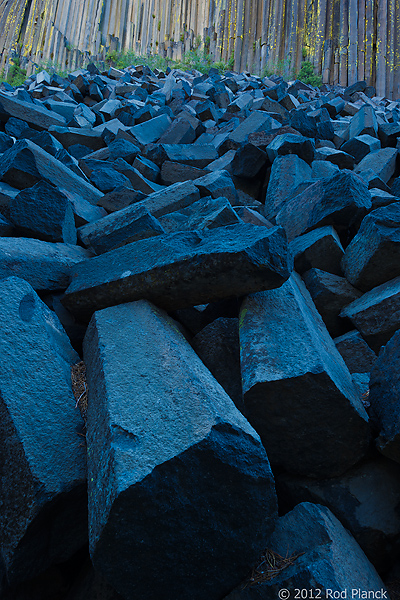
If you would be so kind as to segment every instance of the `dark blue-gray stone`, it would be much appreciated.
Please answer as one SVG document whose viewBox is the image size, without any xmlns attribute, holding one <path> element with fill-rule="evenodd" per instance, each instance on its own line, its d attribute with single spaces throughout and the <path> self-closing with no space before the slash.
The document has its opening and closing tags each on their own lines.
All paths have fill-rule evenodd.
<svg viewBox="0 0 400 600">
<path fill-rule="evenodd" d="M 124 302 L 146 298 L 168 311 L 232 297 L 281 285 L 289 276 L 286 241 L 281 228 L 270 229 L 242 223 L 208 230 L 167 234 L 129 244 L 77 266 L 74 270 L 72 281 L 63 302 L 72 313 L 89 316 L 96 310 Z"/>
<path fill-rule="evenodd" d="M 276 217 L 276 223 L 284 227 L 289 241 L 316 228 L 326 225 L 333 225 L 338 232 L 347 230 L 350 226 L 359 224 L 372 205 L 371 196 L 366 184 L 350 171 L 344 170 L 338 173 L 328 180 L 321 180 L 310 186 L 301 194 L 287 201 L 280 210 Z"/>
<path fill-rule="evenodd" d="M 388 281 L 400 275 L 400 202 L 395 202 L 388 206 L 376 209 L 364 217 L 359 230 L 357 234 L 346 248 L 342 261 L 342 267 L 347 280 L 361 290 L 367 291 Z"/>
<path fill-rule="evenodd" d="M 101 254 L 110 250 L 139 240 L 148 238 L 166 233 L 157 219 L 153 217 L 145 207 L 141 204 L 134 204 L 118 211 L 112 213 L 103 218 L 83 226 L 78 230 L 79 238 L 85 246 L 92 248 L 96 254 Z"/>
<path fill-rule="evenodd" d="M 273 479 L 265 451 L 258 436 L 200 360 L 178 329 L 176 323 L 152 304 L 143 300 L 106 309 L 94 314 L 84 342 L 84 352 L 89 388 L 89 406 L 87 418 L 89 521 L 90 554 L 95 567 L 126 600 L 163 598 L 169 600 L 181 598 L 218 600 L 241 581 L 263 547 L 276 519 L 276 500 Z"/>
<path fill-rule="evenodd" d="M 261 436 L 272 465 L 292 473 L 315 477 L 329 477 L 341 474 L 364 456 L 369 442 L 368 416 L 359 399 L 348 370 L 313 303 L 311 297 L 297 274 L 292 274 L 289 280 L 279 288 L 251 295 L 246 298 L 242 305 L 239 324 L 243 393 L 247 418 Z"/>
<path fill-rule="evenodd" d="M 80 247 L 66 244 L 46 242 L 30 238 L 0 238 L 0 279 L 12 276 L 17 276 L 29 282 L 35 290 L 59 290 L 66 289 L 71 281 L 71 266 L 92 257 L 92 253 Z"/>
<path fill-rule="evenodd" d="M 62 242 L 68 244 L 76 244 L 77 238 L 73 209 L 69 199 L 56 188 L 45 181 L 39 181 L 35 186 L 21 191 L 10 204 L 10 219 L 21 234 L 50 242 Z"/>
<path fill-rule="evenodd" d="M 256 585 L 241 586 L 225 597 L 225 600 L 276 600 L 280 590 L 288 590 L 287 597 L 294 598 L 304 589 L 312 595 L 324 598 L 336 597 L 352 599 L 352 591 L 356 590 L 353 598 L 362 598 L 361 592 L 367 592 L 372 599 L 372 592 L 375 598 L 389 598 L 388 593 L 378 574 L 357 543 L 330 510 L 324 506 L 304 502 L 296 506 L 291 512 L 280 518 L 273 534 L 268 541 L 268 547 L 282 557 L 293 557 L 293 563 L 283 569 L 275 576 Z M 355 595 L 360 589 L 360 596 Z"/>
<path fill-rule="evenodd" d="M 8 581 L 16 583 L 34 576 L 51 564 L 68 560 L 87 540 L 86 522 L 86 482 L 85 453 L 81 436 L 83 421 L 77 409 L 71 386 L 71 365 L 79 361 L 79 357 L 73 349 L 57 317 L 41 300 L 27 282 L 15 277 L 0 281 L 0 351 L 2 358 L 0 366 L 0 434 L 2 451 L 0 455 L 0 494 L 1 500 L 0 523 L 1 552 Z"/>
<path fill-rule="evenodd" d="M 371 418 L 379 432 L 376 442 L 377 447 L 380 452 L 400 464 L 400 351 L 400 334 L 398 330 L 383 348 L 382 348 L 371 372 L 369 400 L 371 405 Z"/>
</svg>

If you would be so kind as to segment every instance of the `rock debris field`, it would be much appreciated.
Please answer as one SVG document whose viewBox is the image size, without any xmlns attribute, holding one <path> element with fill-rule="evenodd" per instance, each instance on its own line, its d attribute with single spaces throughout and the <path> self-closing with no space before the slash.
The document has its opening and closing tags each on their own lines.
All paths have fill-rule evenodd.
<svg viewBox="0 0 400 600">
<path fill-rule="evenodd" d="M 4 82 L 0 87 L 0 440 L 0 587 L 3 600 L 271 600 L 293 598 L 400 598 L 400 163 L 400 102 L 380 97 L 362 81 L 346 89 L 324 85 L 319 91 L 301 82 L 209 70 L 208 74 L 168 69 L 165 73 L 142 66 L 101 72 L 93 64 L 64 78 L 43 71 L 15 90 Z"/>
</svg>

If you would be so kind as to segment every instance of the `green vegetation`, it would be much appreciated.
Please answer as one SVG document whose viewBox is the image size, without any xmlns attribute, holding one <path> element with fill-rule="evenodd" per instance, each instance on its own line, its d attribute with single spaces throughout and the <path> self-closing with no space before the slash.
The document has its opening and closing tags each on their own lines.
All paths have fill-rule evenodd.
<svg viewBox="0 0 400 600">
<path fill-rule="evenodd" d="M 301 66 L 299 73 L 297 74 L 297 78 L 304 83 L 311 85 L 315 87 L 320 87 L 322 84 L 322 77 L 315 74 L 314 67 L 310 61 L 304 61 Z"/>
<path fill-rule="evenodd" d="M 183 70 L 188 70 L 195 69 L 203 73 L 208 72 L 210 68 L 217 68 L 222 74 L 233 69 L 233 55 L 226 64 L 224 61 L 214 62 L 212 57 L 208 52 L 201 51 L 198 48 L 185 54 L 183 59 L 180 62 L 168 60 L 158 55 L 139 56 L 132 52 L 109 52 L 106 56 L 106 63 L 116 68 L 122 69 L 133 65 L 142 64 L 146 64 L 152 69 L 156 68 L 160 70 L 165 71 L 168 66 L 171 68 L 179 68 Z"/>
<path fill-rule="evenodd" d="M 269 77 L 273 75 L 286 76 L 291 77 L 290 72 L 291 60 L 290 56 L 285 59 L 280 60 L 264 68 L 263 77 Z"/>
<path fill-rule="evenodd" d="M 4 69 L 0 75 L 0 81 L 5 81 L 11 85 L 15 87 L 23 85 L 26 79 L 26 70 L 20 67 L 20 59 L 16 56 L 11 63 L 6 79 L 4 76 Z"/>
</svg>

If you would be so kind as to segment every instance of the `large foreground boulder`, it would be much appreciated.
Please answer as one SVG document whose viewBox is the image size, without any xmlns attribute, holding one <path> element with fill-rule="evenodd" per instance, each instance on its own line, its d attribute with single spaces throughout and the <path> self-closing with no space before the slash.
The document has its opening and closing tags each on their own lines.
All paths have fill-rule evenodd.
<svg viewBox="0 0 400 600">
<path fill-rule="evenodd" d="M 51 564 L 69 559 L 87 540 L 87 513 L 85 451 L 80 434 L 84 424 L 75 403 L 71 385 L 71 365 L 79 360 L 56 316 L 40 299 L 28 283 L 15 277 L 0 281 L 0 351 L 2 358 L 0 368 L 0 441 L 2 449 L 0 457 L 0 494 L 1 500 L 0 523 L 1 555 L 8 583 L 18 583 L 37 574 Z"/>
<path fill-rule="evenodd" d="M 89 315 L 96 310 L 124 302 L 145 298 L 168 310 L 174 310 L 278 286 L 288 278 L 286 239 L 281 228 L 270 229 L 247 224 L 237 224 L 210 230 L 167 234 L 132 243 L 90 260 L 87 265 L 76 265 L 73 274 L 73 280 L 65 295 L 64 306 L 81 317 Z"/>
<path fill-rule="evenodd" d="M 276 517 L 276 500 L 272 475 L 265 451 L 258 436 L 202 363 L 172 320 L 150 303 L 142 300 L 97 311 L 92 319 L 84 343 L 84 351 L 89 387 L 89 405 L 87 419 L 90 554 L 95 567 L 126 600 L 143 600 L 189 598 L 193 600 L 218 600 L 240 582 L 263 547 Z"/>
<path fill-rule="evenodd" d="M 400 389 L 399 385 L 400 377 L 400 332 L 396 332 L 387 344 L 382 349 L 371 372 L 369 400 L 371 404 L 371 418 L 379 431 L 379 435 L 376 441 L 378 449 L 387 457 L 400 463 Z"/>
<path fill-rule="evenodd" d="M 270 564 L 266 560 L 259 570 L 264 570 L 265 576 L 260 575 L 261 582 L 253 585 L 251 581 L 243 588 L 239 588 L 227 596 L 225 600 L 276 600 L 276 598 L 301 598 L 300 593 L 308 593 L 307 598 L 339 598 L 350 599 L 375 598 L 381 600 L 388 597 L 385 587 L 378 574 L 356 542 L 327 507 L 305 502 L 297 505 L 294 509 L 279 520 L 275 530 L 268 542 Z M 267 580 L 268 570 L 273 577 Z M 361 595 L 361 591 L 370 595 Z M 286 561 L 286 568 L 282 568 Z"/>
<path fill-rule="evenodd" d="M 239 328 L 244 402 L 248 419 L 261 436 L 272 465 L 293 473 L 317 477 L 328 477 L 340 474 L 357 462 L 365 453 L 369 439 L 368 417 L 358 397 L 349 372 L 314 305 L 310 296 L 297 274 L 293 274 L 289 280 L 279 288 L 249 296 L 242 305 Z"/>
</svg>

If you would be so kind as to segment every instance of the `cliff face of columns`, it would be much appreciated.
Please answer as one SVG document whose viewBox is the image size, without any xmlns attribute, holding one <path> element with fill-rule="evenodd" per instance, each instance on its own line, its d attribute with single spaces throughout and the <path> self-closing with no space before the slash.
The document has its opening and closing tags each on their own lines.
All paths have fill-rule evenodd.
<svg viewBox="0 0 400 600">
<path fill-rule="evenodd" d="M 7 69 L 10 59 L 17 54 L 21 56 L 30 73 L 36 65 L 52 62 L 64 70 L 82 66 L 90 58 L 103 58 L 108 50 L 131 50 L 142 55 L 157 53 L 171 59 L 180 59 L 186 52 L 199 46 L 211 54 L 215 61 L 227 61 L 233 57 L 235 70 L 247 70 L 262 74 L 265 70 L 278 71 L 287 77 L 299 71 L 302 59 L 311 61 L 326 82 L 349 85 L 358 80 L 365 79 L 369 85 L 375 85 L 378 94 L 396 98 L 400 95 L 400 13 L 399 0 L 126 0 L 0 0 L 0 69 Z"/>
</svg>

